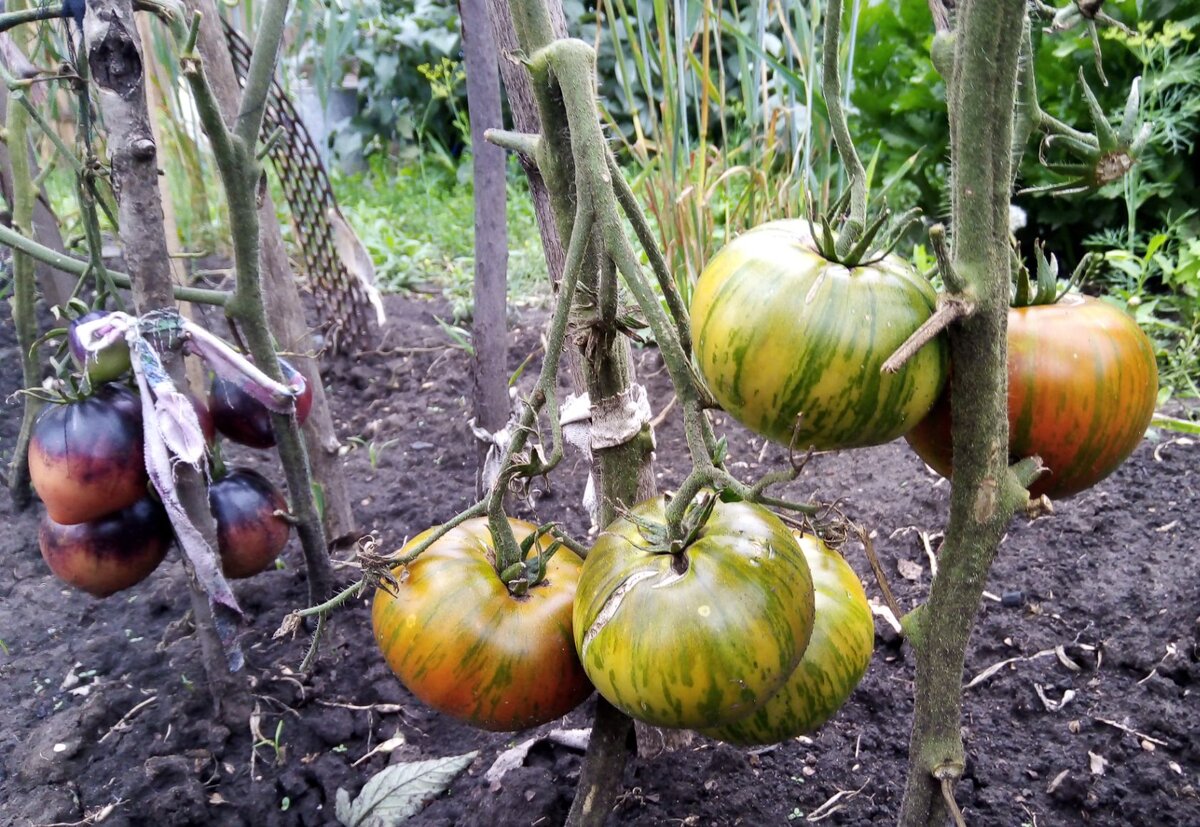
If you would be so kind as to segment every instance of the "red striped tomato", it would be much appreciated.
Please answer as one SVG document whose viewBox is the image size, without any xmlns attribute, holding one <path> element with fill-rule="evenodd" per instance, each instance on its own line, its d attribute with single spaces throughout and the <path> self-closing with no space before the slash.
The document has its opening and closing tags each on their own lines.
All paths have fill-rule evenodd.
<svg viewBox="0 0 1200 827">
<path fill-rule="evenodd" d="M 1147 336 L 1127 314 L 1107 302 L 1071 293 L 1055 304 L 1013 308 L 1008 312 L 1008 414 L 1010 430 L 1009 455 L 1013 461 L 1037 454 L 1049 470 L 1029 489 L 1033 496 L 1065 497 L 1080 492 L 1108 476 L 1134 451 L 1151 420 L 1157 399 L 1158 375 L 1153 348 Z M 906 436 L 910 444 L 922 459 L 944 477 L 952 472 L 951 414 L 948 389 L 928 417 Z"/>
<path fill-rule="evenodd" d="M 718 728 L 703 730 L 704 734 L 738 745 L 754 745 L 774 743 L 814 731 L 826 722 L 847 700 L 866 672 L 873 651 L 874 627 L 870 606 L 858 577 L 841 556 L 816 537 L 794 532 L 812 574 L 815 597 L 815 620 L 811 639 L 800 662 L 783 686 L 750 716 Z"/>
<path fill-rule="evenodd" d="M 931 285 L 899 257 L 890 256 L 850 267 L 831 261 L 818 250 L 805 221 L 789 220 L 766 223 L 736 238 L 712 257 L 696 284 L 690 311 L 695 357 L 706 382 L 720 405 L 747 428 L 783 444 L 791 444 L 794 430 L 797 448 L 837 449 L 881 444 L 902 435 L 928 413 L 944 385 L 949 350 L 941 337 L 926 346 L 896 374 L 881 374 L 882 363 L 931 315 L 937 300 Z"/>
<path fill-rule="evenodd" d="M 638 523 L 665 523 L 663 498 L 638 504 L 630 516 L 617 519 L 600 535 L 584 563 L 575 604 L 574 623 L 576 645 L 589 678 L 607 700 L 628 715 L 658 726 L 698 728 L 720 725 L 751 714 L 791 674 L 808 644 L 813 624 L 813 583 L 802 553 L 786 526 L 765 508 L 747 503 L 718 503 L 692 543 L 676 554 L 654 548 Z"/>
<path fill-rule="evenodd" d="M 417 698 L 442 712 L 485 729 L 508 731 L 534 726 L 561 717 L 584 700 L 593 691 L 575 653 L 572 632 L 572 603 L 581 565 L 579 558 L 564 548 L 550 558 L 545 578 L 521 597 L 513 597 L 494 569 L 494 545 L 486 518 L 469 520 L 443 536 L 406 568 L 394 572 L 400 583 L 394 594 L 383 587 L 376 592 L 372 614 L 375 639 L 391 669 Z M 536 529 L 530 522 L 508 520 L 519 543 Z M 423 541 L 433 529 L 414 537 L 406 549 Z"/>
</svg>

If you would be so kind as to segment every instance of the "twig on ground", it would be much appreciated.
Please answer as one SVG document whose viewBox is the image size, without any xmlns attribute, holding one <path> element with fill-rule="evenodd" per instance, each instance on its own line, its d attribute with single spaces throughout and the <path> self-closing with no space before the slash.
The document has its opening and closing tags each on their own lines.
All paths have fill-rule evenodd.
<svg viewBox="0 0 1200 827">
<path fill-rule="evenodd" d="M 141 710 L 156 701 L 158 696 L 151 696 L 133 707 L 99 739 L 99 743 L 102 743 L 115 732 L 125 731 L 127 722 Z"/>
</svg>

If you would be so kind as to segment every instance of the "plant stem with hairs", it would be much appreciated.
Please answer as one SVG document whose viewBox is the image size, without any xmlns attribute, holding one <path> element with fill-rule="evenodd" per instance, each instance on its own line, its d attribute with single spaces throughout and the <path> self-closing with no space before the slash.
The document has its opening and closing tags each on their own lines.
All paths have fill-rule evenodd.
<svg viewBox="0 0 1200 827">
<path fill-rule="evenodd" d="M 960 4 L 957 15 L 952 69 L 947 80 L 951 138 L 953 247 L 952 267 L 975 302 L 974 312 L 949 328 L 954 375 L 952 388 L 954 463 L 949 523 L 928 602 L 904 622 L 916 655 L 916 697 L 907 782 L 900 820 L 902 827 L 942 826 L 954 810 L 952 785 L 963 773 L 965 757 L 960 730 L 962 696 L 961 689 L 965 652 L 988 572 L 1002 536 L 1015 511 L 1029 501 L 1025 487 L 1037 474 L 1040 463 L 1034 460 L 1007 467 L 1008 441 L 1005 334 L 1010 280 L 1008 214 L 1012 176 L 1012 134 L 1017 95 L 1018 58 L 1025 26 L 1025 0 L 991 0 Z"/>
<path fill-rule="evenodd" d="M 38 334 L 35 310 L 36 293 L 34 261 L 28 254 L 13 249 L 13 292 L 11 308 L 17 343 L 21 356 L 22 386 L 29 388 L 40 385 L 40 373 L 33 347 Z M 32 217 L 37 190 L 33 183 L 28 150 L 29 112 L 18 104 L 9 108 L 7 128 L 13 192 L 12 221 L 15 232 L 32 235 Z M 27 456 L 33 424 L 43 403 L 34 396 L 24 395 L 22 419 L 9 467 L 8 484 L 14 508 L 25 509 L 32 500 Z"/>
<path fill-rule="evenodd" d="M 837 243 L 837 254 L 844 257 L 854 247 L 865 229 L 867 206 L 866 174 L 851 137 L 842 104 L 839 51 L 842 14 L 842 0 L 828 0 L 823 36 L 822 66 L 823 80 L 822 93 L 824 97 L 832 131 L 839 155 L 848 175 L 851 195 L 849 216 L 842 226 Z"/>
<path fill-rule="evenodd" d="M 176 36 L 183 48 L 184 73 L 195 98 L 201 123 L 210 140 L 228 204 L 234 254 L 236 287 L 226 306 L 226 314 L 237 326 L 255 363 L 272 379 L 283 381 L 266 314 L 260 271 L 260 229 L 257 194 L 263 171 L 257 151 L 270 84 L 275 70 L 288 4 L 287 0 L 271 0 L 263 11 L 244 90 L 232 128 L 227 126 L 194 47 L 200 20 L 197 14 L 190 28 L 175 25 Z M 294 415 L 271 414 L 272 423 L 287 481 L 292 509 L 305 558 L 311 603 L 323 601 L 332 585 L 332 570 L 315 499 L 307 451 Z"/>
<path fill-rule="evenodd" d="M 92 269 L 88 262 L 57 251 L 43 245 L 15 230 L 0 225 L 0 243 L 11 248 L 16 252 L 65 272 L 81 277 L 88 275 Z M 231 295 L 225 291 L 176 285 L 172 285 L 173 296 L 177 300 L 223 307 Z M 133 285 L 129 274 L 109 270 L 108 275 L 115 286 L 128 289 Z"/>
</svg>

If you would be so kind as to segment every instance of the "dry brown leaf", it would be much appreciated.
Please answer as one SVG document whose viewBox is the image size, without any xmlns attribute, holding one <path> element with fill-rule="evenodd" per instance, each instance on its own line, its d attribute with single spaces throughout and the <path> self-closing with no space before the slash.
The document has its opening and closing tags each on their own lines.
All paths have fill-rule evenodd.
<svg viewBox="0 0 1200 827">
<path fill-rule="evenodd" d="M 904 579 L 912 581 L 919 581 L 925 571 L 919 564 L 905 559 L 899 559 L 897 562 L 897 567 L 900 574 Z"/>
<path fill-rule="evenodd" d="M 1064 769 L 1054 777 L 1045 790 L 1047 794 L 1052 794 L 1062 783 L 1069 775 L 1069 770 Z"/>
</svg>

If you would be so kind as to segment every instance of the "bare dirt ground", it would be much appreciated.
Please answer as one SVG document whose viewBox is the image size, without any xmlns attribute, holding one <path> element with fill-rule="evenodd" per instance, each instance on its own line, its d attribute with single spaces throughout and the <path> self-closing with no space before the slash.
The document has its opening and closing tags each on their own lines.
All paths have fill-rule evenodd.
<svg viewBox="0 0 1200 827">
<path fill-rule="evenodd" d="M 366 597 L 336 615 L 313 673 L 297 673 L 307 642 L 270 637 L 286 613 L 307 601 L 302 562 L 295 540 L 284 554 L 285 565 L 234 586 L 248 617 L 242 638 L 263 736 L 211 722 L 197 644 L 187 623 L 184 572 L 174 555 L 144 583 L 102 602 L 65 586 L 49 574 L 35 543 L 40 507 L 19 515 L 0 499 L 0 824 L 255 825 L 332 824 L 337 789 L 356 794 L 369 777 L 390 763 L 479 751 L 478 759 L 410 824 L 549 825 L 562 823 L 578 777 L 581 753 L 544 739 L 496 785 L 483 779 L 498 754 L 514 744 L 556 728 L 588 727 L 591 700 L 561 721 L 521 734 L 491 734 L 460 725 L 421 706 L 392 676 L 372 643 Z M 987 671 L 966 693 L 963 727 L 969 761 L 957 797 L 971 825 L 1200 825 L 1200 446 L 1152 433 L 1126 465 L 1094 489 L 1060 504 L 1051 518 L 1014 520 L 993 570 L 985 603 L 968 654 L 964 683 Z M 780 825 L 822 820 L 841 825 L 890 824 L 901 802 L 914 667 L 904 644 L 880 621 L 875 656 L 864 682 L 834 720 L 813 736 L 750 752 L 698 737 L 688 749 L 630 763 L 612 825 Z M 376 443 L 375 468 L 365 446 L 345 456 L 358 516 L 390 549 L 471 503 L 476 448 L 469 434 L 468 356 L 449 346 L 434 321 L 435 303 L 391 296 L 389 335 L 381 352 L 331 364 L 325 374 L 342 435 Z M 787 494 L 839 503 L 849 517 L 868 525 L 904 610 L 921 601 L 930 581 L 926 542 L 936 550 L 949 491 L 902 443 L 814 458 Z M 586 467 L 570 456 L 533 513 L 587 533 L 579 498 Z M 0 455 L 8 457 L 18 421 L 16 354 L 9 325 L 0 332 Z M 784 454 L 725 421 L 735 470 L 748 476 L 784 462 Z M 665 489 L 683 474 L 680 423 L 670 414 L 658 432 L 657 471 Z M 514 323 L 513 369 L 536 347 L 544 314 L 528 310 Z M 671 397 L 656 351 L 637 354 L 656 411 Z M 849 543 L 843 551 L 874 597 L 879 594 L 860 547 Z M 283 482 L 267 453 L 247 450 L 234 456 Z M 405 745 L 364 759 L 374 746 L 399 734 Z"/>
</svg>

